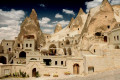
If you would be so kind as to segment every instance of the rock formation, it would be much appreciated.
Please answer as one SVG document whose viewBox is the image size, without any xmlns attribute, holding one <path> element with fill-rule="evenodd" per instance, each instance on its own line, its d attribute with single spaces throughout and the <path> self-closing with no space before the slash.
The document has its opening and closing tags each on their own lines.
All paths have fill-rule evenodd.
<svg viewBox="0 0 120 80">
<path fill-rule="evenodd" d="M 45 42 L 44 36 L 40 28 L 39 21 L 38 20 L 36 11 L 33 9 L 32 10 L 32 11 L 30 15 L 30 17 L 26 17 L 24 21 L 22 23 L 19 35 L 18 36 L 18 42 L 20 43 L 24 43 L 22 42 L 25 36 L 28 36 L 33 35 L 37 45 L 36 48 L 37 48 L 41 45 L 39 44 L 44 44 Z"/>
<path fill-rule="evenodd" d="M 101 5 L 91 9 L 88 14 L 88 15 L 83 31 L 81 33 L 81 37 L 80 36 L 79 40 L 81 39 L 81 42 L 79 42 L 79 45 L 83 47 L 84 49 L 86 46 L 86 50 L 88 50 L 90 46 L 87 45 L 89 44 L 82 44 L 85 43 L 87 41 L 89 41 L 90 44 L 95 43 L 95 37 L 94 37 L 96 33 L 100 33 L 102 37 L 103 36 L 105 35 L 103 33 L 107 32 L 113 29 L 115 24 L 116 24 L 117 21 L 116 20 L 114 16 L 114 12 L 112 7 L 109 3 L 108 0 L 103 0 L 102 4 Z"/>
<path fill-rule="evenodd" d="M 90 15 L 88 17 L 89 21 L 88 19 L 86 23 L 88 24 L 84 27 L 86 27 L 88 26 L 88 27 L 87 31 L 88 29 L 88 34 L 91 34 L 92 35 L 96 32 L 103 32 L 110 31 L 113 27 L 113 26 L 116 22 L 116 20 L 114 16 L 114 12 L 112 7 L 107 0 L 103 0 L 102 5 L 101 3 L 100 7 L 95 8 L 98 9 L 95 13 L 94 11 L 96 11 L 91 9 L 88 15 Z"/>
<path fill-rule="evenodd" d="M 71 28 L 71 26 L 74 20 L 74 18 L 72 17 L 68 25 L 69 28 Z"/>
<path fill-rule="evenodd" d="M 54 33 L 56 33 L 60 31 L 61 29 L 62 31 L 62 27 L 61 24 L 58 23 L 55 28 Z"/>
<path fill-rule="evenodd" d="M 114 11 L 114 15 L 117 22 L 120 22 L 120 5 L 113 5 L 112 7 Z"/>
<path fill-rule="evenodd" d="M 103 0 L 103 1 L 100 8 L 101 11 L 109 12 L 113 12 L 113 8 L 112 7 L 108 1 L 109 0 Z"/>
<path fill-rule="evenodd" d="M 81 7 L 80 9 L 77 16 L 74 20 L 73 22 L 72 20 L 71 29 L 76 28 L 77 28 L 83 25 L 83 21 L 81 15 L 84 15 L 85 14 L 82 9 Z"/>
</svg>

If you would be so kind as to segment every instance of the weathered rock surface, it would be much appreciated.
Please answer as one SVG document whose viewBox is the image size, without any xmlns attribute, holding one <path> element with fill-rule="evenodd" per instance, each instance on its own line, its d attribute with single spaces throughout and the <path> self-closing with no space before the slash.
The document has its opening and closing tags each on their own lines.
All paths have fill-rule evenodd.
<svg viewBox="0 0 120 80">
<path fill-rule="evenodd" d="M 83 21 L 82 16 L 83 15 L 85 14 L 83 10 L 82 9 L 81 7 L 78 13 L 78 14 L 75 19 L 72 18 L 69 24 L 71 30 L 74 30 L 74 28 L 77 28 L 82 26 L 83 25 Z"/>
<path fill-rule="evenodd" d="M 54 33 L 56 33 L 60 31 L 61 29 L 62 31 L 62 25 L 61 24 L 57 24 L 55 28 Z"/>
<path fill-rule="evenodd" d="M 116 22 L 116 20 L 114 16 L 114 12 L 112 7 L 107 0 L 103 0 L 103 1 L 100 7 L 98 12 L 96 13 L 95 14 L 93 17 L 92 16 L 89 24 L 88 27 L 88 34 L 94 34 L 96 32 L 104 32 L 109 31 L 113 28 L 113 24 L 117 23 Z"/>
<path fill-rule="evenodd" d="M 112 7 L 109 3 L 108 0 L 103 0 L 102 4 L 101 5 L 91 9 L 88 14 L 88 16 L 84 27 L 82 32 L 81 33 L 82 37 L 78 39 L 81 39 L 81 42 L 78 44 L 80 45 L 82 49 L 86 47 L 86 50 L 88 50 L 90 46 L 90 45 L 84 43 L 89 42 L 90 44 L 95 43 L 95 40 L 96 42 L 94 35 L 95 37 L 95 33 L 100 32 L 101 34 L 109 31 L 113 29 L 115 24 L 116 24 L 117 21 L 116 20 L 114 15 L 114 11 Z"/>
<path fill-rule="evenodd" d="M 112 7 L 114 11 L 114 15 L 117 22 L 120 22 L 120 5 L 113 5 Z"/>
<path fill-rule="evenodd" d="M 33 35 L 37 45 L 36 47 L 38 48 L 40 44 L 44 44 L 45 42 L 44 36 L 40 28 L 40 26 L 38 20 L 36 11 L 33 9 L 32 8 L 32 13 L 31 11 L 30 17 L 26 17 L 26 18 L 22 23 L 19 35 L 18 36 L 18 42 L 22 43 L 23 40 L 25 36 L 29 35 Z"/>
</svg>

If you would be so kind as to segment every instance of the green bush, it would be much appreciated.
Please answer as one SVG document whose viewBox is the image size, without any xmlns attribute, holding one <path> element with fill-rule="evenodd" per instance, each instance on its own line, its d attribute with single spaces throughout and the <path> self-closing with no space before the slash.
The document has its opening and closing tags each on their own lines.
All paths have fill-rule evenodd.
<svg viewBox="0 0 120 80">
<path fill-rule="evenodd" d="M 38 70 L 36 73 L 36 77 L 40 77 Z"/>
<path fill-rule="evenodd" d="M 27 76 L 26 72 L 22 72 L 21 70 L 19 71 L 20 77 L 27 77 Z"/>
<path fill-rule="evenodd" d="M 29 75 L 26 76 L 29 77 Z"/>
<path fill-rule="evenodd" d="M 11 75 L 6 75 L 3 77 L 7 78 Z"/>
</svg>

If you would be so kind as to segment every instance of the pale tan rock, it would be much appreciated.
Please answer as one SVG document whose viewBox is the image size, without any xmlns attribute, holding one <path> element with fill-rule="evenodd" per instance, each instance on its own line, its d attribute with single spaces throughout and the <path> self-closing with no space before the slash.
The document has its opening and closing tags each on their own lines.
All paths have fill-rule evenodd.
<svg viewBox="0 0 120 80">
<path fill-rule="evenodd" d="M 24 21 L 22 23 L 19 35 L 18 36 L 18 42 L 22 43 L 23 40 L 25 36 L 29 35 L 33 35 L 37 45 L 36 47 L 39 47 L 39 45 L 45 43 L 44 35 L 43 34 L 40 28 L 39 22 L 37 18 L 37 14 L 33 8 L 32 11 L 30 15 L 30 17 L 26 17 Z"/>
<path fill-rule="evenodd" d="M 114 16 L 114 12 L 112 7 L 107 0 L 103 0 L 102 5 L 101 3 L 100 8 L 97 9 L 99 9 L 93 16 L 89 16 L 90 17 L 91 17 L 89 21 L 89 25 L 87 25 L 88 27 L 88 34 L 91 34 L 92 35 L 96 32 L 103 32 L 110 31 L 114 26 L 112 25 L 116 23 L 116 20 Z M 91 10 L 89 14 L 90 15 L 90 13 L 94 12 L 92 11 Z"/>
<path fill-rule="evenodd" d="M 113 10 L 113 9 L 109 2 L 107 1 L 109 0 L 103 0 L 103 1 L 101 5 L 100 10 L 102 11 L 109 12 L 107 11 L 112 12 Z"/>
<path fill-rule="evenodd" d="M 61 29 L 62 31 L 62 25 L 58 23 L 55 28 L 54 33 L 56 33 L 60 31 Z"/>
</svg>

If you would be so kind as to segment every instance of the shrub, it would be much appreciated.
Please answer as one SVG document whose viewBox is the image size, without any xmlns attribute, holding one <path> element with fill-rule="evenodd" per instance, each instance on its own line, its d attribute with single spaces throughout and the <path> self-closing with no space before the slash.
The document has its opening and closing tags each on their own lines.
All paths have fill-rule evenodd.
<svg viewBox="0 0 120 80">
<path fill-rule="evenodd" d="M 7 78 L 11 75 L 6 75 L 3 77 Z"/>
<path fill-rule="evenodd" d="M 26 76 L 29 77 L 29 75 Z"/>
<path fill-rule="evenodd" d="M 45 76 L 50 76 L 50 74 L 48 73 L 46 74 L 43 75 Z"/>
<path fill-rule="evenodd" d="M 64 72 L 65 75 L 70 75 L 72 73 L 68 72 Z"/>
<path fill-rule="evenodd" d="M 53 77 L 58 77 L 58 75 L 56 74 L 54 74 Z"/>
<path fill-rule="evenodd" d="M 36 73 L 36 77 L 40 77 L 38 70 Z"/>
<path fill-rule="evenodd" d="M 27 76 L 26 72 L 21 72 L 21 70 L 19 71 L 20 77 L 26 77 Z"/>
</svg>

